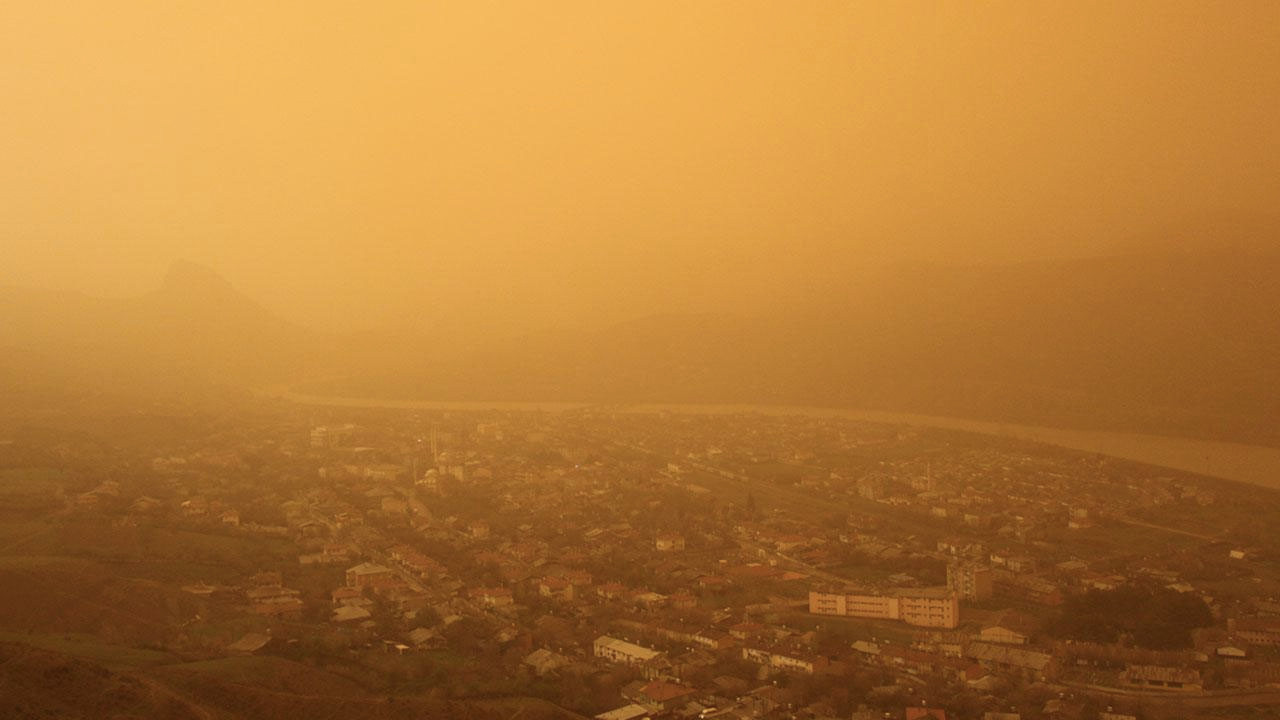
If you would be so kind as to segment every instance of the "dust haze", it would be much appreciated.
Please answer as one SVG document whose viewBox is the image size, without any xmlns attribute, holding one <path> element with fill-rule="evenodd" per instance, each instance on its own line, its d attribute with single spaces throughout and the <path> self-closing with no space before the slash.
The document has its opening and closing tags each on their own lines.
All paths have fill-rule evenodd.
<svg viewBox="0 0 1280 720">
<path fill-rule="evenodd" d="M 1280 2 L 576 2 L 94 2 L 49 0 L 0 6 L 0 717 L 28 719 L 755 720 L 1240 720 L 1280 713 L 1280 55 Z"/>
<path fill-rule="evenodd" d="M 903 259 L 965 264 L 1104 255 L 1124 250 L 1274 241 L 1280 172 L 1275 116 L 1280 106 L 1280 11 L 1271 3 L 991 4 L 975 9 L 918 3 L 381 3 L 372 8 L 344 3 L 89 4 L 10 3 L 0 18 L 0 89 L 6 109 L 0 127 L 5 256 L 0 282 L 123 296 L 150 290 L 175 258 L 204 263 L 289 320 L 328 331 L 411 325 L 438 315 L 493 331 L 606 324 L 657 313 L 739 310 L 762 313 L 807 299 L 807 292 Z"/>
</svg>

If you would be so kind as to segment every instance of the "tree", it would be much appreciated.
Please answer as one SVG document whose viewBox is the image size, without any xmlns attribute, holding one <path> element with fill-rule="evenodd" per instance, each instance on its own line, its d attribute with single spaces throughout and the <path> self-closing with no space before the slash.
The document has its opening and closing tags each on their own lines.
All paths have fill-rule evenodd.
<svg viewBox="0 0 1280 720">
<path fill-rule="evenodd" d="M 1161 587 L 1132 585 L 1106 591 L 1094 590 L 1067 598 L 1061 611 L 1048 625 L 1048 632 L 1057 637 L 1107 644 L 1127 638 L 1140 647 L 1159 650 L 1191 647 L 1191 630 L 1212 625 L 1213 619 L 1208 606 L 1198 596 L 1181 593 Z"/>
</svg>

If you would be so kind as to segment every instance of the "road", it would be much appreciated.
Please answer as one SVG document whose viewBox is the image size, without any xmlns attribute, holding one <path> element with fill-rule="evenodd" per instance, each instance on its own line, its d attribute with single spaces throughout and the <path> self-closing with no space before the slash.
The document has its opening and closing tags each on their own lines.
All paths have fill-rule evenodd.
<svg viewBox="0 0 1280 720">
<path fill-rule="evenodd" d="M 1142 527 L 1190 537 L 1211 542 L 1219 540 L 1219 537 L 1204 535 L 1176 528 L 1154 524 L 1148 522 L 1122 516 L 1113 516 L 1117 521 L 1134 526 Z"/>
</svg>

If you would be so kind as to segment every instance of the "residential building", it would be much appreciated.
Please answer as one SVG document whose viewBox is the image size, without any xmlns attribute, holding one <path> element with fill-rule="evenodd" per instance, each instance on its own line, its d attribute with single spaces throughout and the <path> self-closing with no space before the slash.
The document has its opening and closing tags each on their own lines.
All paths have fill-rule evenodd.
<svg viewBox="0 0 1280 720">
<path fill-rule="evenodd" d="M 349 587 L 362 587 L 375 585 L 391 577 L 393 572 L 387 567 L 373 563 L 364 562 L 346 570 L 346 582 Z"/>
<path fill-rule="evenodd" d="M 1202 690 L 1202 683 L 1200 673 L 1193 669 L 1177 668 L 1153 665 L 1130 665 L 1121 675 L 1121 680 L 1127 685 L 1149 689 L 1189 692 L 1198 692 Z"/>
<path fill-rule="evenodd" d="M 595 656 L 612 662 L 628 665 L 640 665 L 651 661 L 662 656 L 662 652 L 602 634 L 593 642 L 593 652 Z"/>
<path fill-rule="evenodd" d="M 685 539 L 681 534 L 659 534 L 655 540 L 655 549 L 661 552 L 668 552 L 683 551 L 685 548 Z"/>
<path fill-rule="evenodd" d="M 948 565 L 947 572 L 947 588 L 957 593 L 962 600 L 969 601 L 981 601 L 992 597 L 994 590 L 993 572 L 990 568 L 980 565 L 969 563 L 953 563 Z"/>
<path fill-rule="evenodd" d="M 875 619 L 898 620 L 914 626 L 954 629 L 959 623 L 959 598 L 955 592 L 945 588 L 911 588 L 895 590 L 884 594 L 840 593 L 811 591 L 809 598 L 809 611 L 815 614 L 845 616 Z"/>
<path fill-rule="evenodd" d="M 791 650 L 774 650 L 748 646 L 742 648 L 742 658 L 764 666 L 779 670 L 812 674 L 821 669 L 825 668 L 827 664 L 826 658 L 817 655 Z"/>
<path fill-rule="evenodd" d="M 923 588 L 897 591 L 899 603 L 899 619 L 908 624 L 922 627 L 945 628 L 949 629 L 957 627 L 959 623 L 959 599 L 956 593 L 944 588 Z"/>
</svg>

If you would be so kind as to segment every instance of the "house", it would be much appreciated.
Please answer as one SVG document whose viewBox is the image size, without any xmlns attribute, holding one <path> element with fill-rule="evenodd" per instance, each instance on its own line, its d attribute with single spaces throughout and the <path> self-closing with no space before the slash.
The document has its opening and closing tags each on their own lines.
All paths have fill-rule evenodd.
<svg viewBox="0 0 1280 720">
<path fill-rule="evenodd" d="M 335 609 L 332 615 L 331 620 L 338 623 L 345 623 L 369 619 L 372 615 L 367 609 L 354 606 L 346 605 Z"/>
<path fill-rule="evenodd" d="M 852 649 L 867 659 L 873 658 L 881 654 L 880 646 L 874 642 L 863 640 L 857 640 L 852 643 Z"/>
<path fill-rule="evenodd" d="M 202 596 L 209 596 L 219 589 L 218 587 L 201 582 L 195 584 L 183 586 L 181 589 L 185 592 L 195 595 Z"/>
<path fill-rule="evenodd" d="M 625 688 L 622 693 L 625 698 L 644 706 L 654 712 L 674 710 L 691 700 L 695 693 L 693 688 L 661 680 L 653 680 L 646 684 L 635 683 L 638 687 L 631 687 Z"/>
<path fill-rule="evenodd" d="M 270 617 L 295 617 L 300 615 L 304 606 L 299 597 L 299 591 L 276 585 L 254 587 L 245 592 L 253 613 Z"/>
<path fill-rule="evenodd" d="M 570 570 L 561 575 L 568 583 L 576 588 L 585 588 L 590 587 L 593 583 L 593 576 L 589 571 L 583 570 Z"/>
<path fill-rule="evenodd" d="M 335 607 L 346 605 L 360 605 L 366 602 L 362 592 L 359 588 L 347 586 L 343 586 L 335 589 L 330 593 L 331 597 L 331 604 Z"/>
<path fill-rule="evenodd" d="M 1031 557 L 1023 555 L 1013 555 L 1005 558 L 1003 564 L 1011 571 L 1017 573 L 1030 573 L 1035 571 L 1037 566 L 1036 560 Z"/>
<path fill-rule="evenodd" d="M 725 591 L 729 584 L 728 578 L 717 575 L 703 575 L 696 578 L 696 583 L 699 589 L 717 592 Z"/>
<path fill-rule="evenodd" d="M 812 674 L 826 667 L 828 663 L 826 658 L 814 654 L 791 650 L 774 650 L 757 647 L 743 646 L 742 651 L 742 658 L 763 666 L 779 670 Z"/>
<path fill-rule="evenodd" d="M 783 535 L 774 539 L 775 549 L 780 552 L 787 552 L 801 548 L 807 547 L 814 541 L 810 538 L 803 535 Z"/>
<path fill-rule="evenodd" d="M 420 553 L 414 552 L 408 552 L 400 558 L 400 565 L 405 571 L 421 580 L 428 580 L 435 576 L 443 574 L 444 568 L 436 561 Z"/>
<path fill-rule="evenodd" d="M 678 609 L 688 609 L 697 607 L 697 598 L 689 593 L 683 592 L 679 592 L 669 597 L 669 603 L 671 607 Z"/>
<path fill-rule="evenodd" d="M 543 597 L 564 601 L 572 601 L 574 598 L 574 587 L 566 578 L 555 576 L 548 576 L 542 578 L 539 583 L 539 595 Z"/>
<path fill-rule="evenodd" d="M 1082 586 L 1088 589 L 1108 590 L 1112 590 L 1122 586 L 1127 583 L 1127 578 L 1121 575 L 1096 573 L 1091 571 L 1087 571 L 1080 576 L 1079 581 Z"/>
<path fill-rule="evenodd" d="M 729 627 L 729 632 L 731 636 L 739 640 L 747 640 L 765 637 L 769 633 L 769 628 L 765 625 L 757 622 L 745 621 Z"/>
<path fill-rule="evenodd" d="M 402 655 L 406 652 L 412 649 L 410 646 L 391 640 L 382 640 L 384 652 L 394 652 L 399 655 Z"/>
<path fill-rule="evenodd" d="M 663 605 L 667 600 L 667 596 L 656 592 L 648 591 L 636 594 L 632 599 L 632 601 L 647 608 L 653 608 Z"/>
<path fill-rule="evenodd" d="M 640 720 L 649 717 L 650 712 L 646 707 L 633 703 L 594 716 L 595 720 Z"/>
<path fill-rule="evenodd" d="M 1086 562 L 1079 560 L 1068 560 L 1055 564 L 1055 570 L 1060 574 L 1073 576 L 1080 575 L 1087 571 L 1089 568 Z"/>
<path fill-rule="evenodd" d="M 1153 665 L 1130 665 L 1120 676 L 1121 682 L 1132 687 L 1183 692 L 1199 692 L 1203 689 L 1200 674 L 1197 670 Z"/>
<path fill-rule="evenodd" d="M 261 571 L 256 573 L 249 578 L 249 583 L 256 586 L 279 586 L 283 584 L 283 578 L 281 573 L 277 571 Z"/>
<path fill-rule="evenodd" d="M 735 697 L 744 693 L 749 688 L 747 681 L 740 678 L 728 675 L 723 675 L 717 677 L 712 680 L 712 685 L 716 693 L 724 696 Z"/>
<path fill-rule="evenodd" d="M 706 630 L 690 635 L 689 643 L 711 650 L 719 650 L 731 647 L 734 643 L 733 637 L 727 633 L 714 630 Z"/>
<path fill-rule="evenodd" d="M 1228 619 L 1228 629 L 1237 640 L 1253 645 L 1280 645 L 1280 618 L 1243 617 Z"/>
<path fill-rule="evenodd" d="M 982 642 L 1021 645 L 1025 644 L 1029 641 L 1027 636 L 1012 629 L 998 625 L 984 627 L 975 638 Z"/>
<path fill-rule="evenodd" d="M 994 579 L 994 587 L 998 594 L 1019 599 L 1046 606 L 1054 606 L 1061 605 L 1064 600 L 1061 590 L 1056 584 L 1043 578 L 1027 575 L 1021 575 L 1006 571 L 995 572 Z"/>
<path fill-rule="evenodd" d="M 526 655 L 522 660 L 522 665 L 528 667 L 539 676 L 544 676 L 555 672 L 572 663 L 568 658 L 545 648 L 541 648 Z"/>
<path fill-rule="evenodd" d="M 299 591 L 288 588 L 278 585 L 266 585 L 252 588 L 246 591 L 246 598 L 252 603 L 277 602 L 285 602 L 296 598 L 300 595 Z"/>
<path fill-rule="evenodd" d="M 1029 676 L 1033 679 L 1039 680 L 1051 677 L 1056 668 L 1053 656 L 1049 654 L 1005 645 L 1000 645 L 981 642 L 971 642 L 966 650 L 965 656 L 991 670 L 1016 673 Z"/>
<path fill-rule="evenodd" d="M 512 605 L 514 601 L 512 591 L 508 588 L 502 587 L 482 588 L 473 588 L 468 591 L 469 597 L 487 607 L 502 607 Z"/>
<path fill-rule="evenodd" d="M 685 540 L 683 536 L 678 534 L 659 534 L 655 540 L 655 550 L 662 552 L 670 552 L 683 551 L 685 548 Z"/>
<path fill-rule="evenodd" d="M 608 661 L 626 665 L 640 665 L 654 660 L 662 656 L 662 652 L 605 635 L 600 635 L 593 643 L 593 654 L 597 657 Z"/>
<path fill-rule="evenodd" d="M 350 568 L 346 572 L 346 582 L 349 587 L 362 587 L 374 585 L 386 580 L 392 576 L 392 571 L 387 567 L 373 563 L 365 562 Z"/>
<path fill-rule="evenodd" d="M 598 597 L 610 600 L 620 600 L 630 596 L 631 592 L 627 587 L 619 583 L 611 582 L 596 587 L 596 593 Z"/>
<path fill-rule="evenodd" d="M 447 646 L 447 640 L 436 630 L 432 628 L 419 627 L 409 632 L 407 638 L 410 644 L 415 647 L 422 649 L 437 649 Z"/>
</svg>

